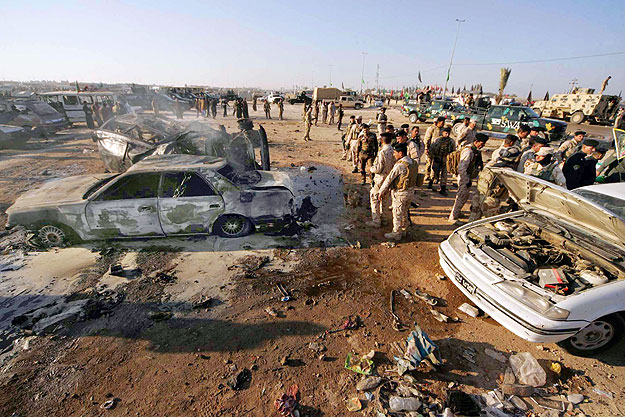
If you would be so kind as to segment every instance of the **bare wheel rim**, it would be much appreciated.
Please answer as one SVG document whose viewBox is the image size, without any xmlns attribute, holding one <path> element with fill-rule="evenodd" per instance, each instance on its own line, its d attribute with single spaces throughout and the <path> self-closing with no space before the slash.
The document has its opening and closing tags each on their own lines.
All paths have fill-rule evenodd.
<svg viewBox="0 0 625 417">
<path fill-rule="evenodd" d="M 571 337 L 571 345 L 580 350 L 593 350 L 604 346 L 612 340 L 615 334 L 614 326 L 610 323 L 602 320 L 598 320 L 593 322 L 579 332 L 575 336 Z"/>
<path fill-rule="evenodd" d="M 226 219 L 222 227 L 222 231 L 229 236 L 233 236 L 239 234 L 244 229 L 245 225 L 245 220 L 241 218 L 235 217 L 231 217 Z"/>
<path fill-rule="evenodd" d="M 39 237 L 43 243 L 50 246 L 59 245 L 63 243 L 65 239 L 65 234 L 61 228 L 54 226 L 45 226 L 39 230 Z"/>
</svg>

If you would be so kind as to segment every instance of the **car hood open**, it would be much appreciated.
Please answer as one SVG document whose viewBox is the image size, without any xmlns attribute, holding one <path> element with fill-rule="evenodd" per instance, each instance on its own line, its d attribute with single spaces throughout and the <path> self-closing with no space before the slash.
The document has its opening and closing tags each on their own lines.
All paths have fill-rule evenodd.
<svg viewBox="0 0 625 417">
<path fill-rule="evenodd" d="M 88 190 L 99 182 L 111 177 L 116 174 L 90 174 L 88 175 L 72 176 L 70 177 L 48 181 L 38 188 L 27 192 L 20 196 L 15 202 L 7 211 L 14 210 L 19 210 L 45 206 L 55 206 L 64 204 L 77 203 L 83 200 L 83 197 Z"/>
<path fill-rule="evenodd" d="M 498 178 L 508 190 L 510 195 L 524 210 L 542 212 L 542 214 L 548 213 L 552 215 L 604 239 L 612 242 L 621 247 L 625 247 L 625 222 L 613 213 L 583 197 L 566 189 L 549 182 L 508 169 L 500 168 L 491 168 Z"/>
</svg>

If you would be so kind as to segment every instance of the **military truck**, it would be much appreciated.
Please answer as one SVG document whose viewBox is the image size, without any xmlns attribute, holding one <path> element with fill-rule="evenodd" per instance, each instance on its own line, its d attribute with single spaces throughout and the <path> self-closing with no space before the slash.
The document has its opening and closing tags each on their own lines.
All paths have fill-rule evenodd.
<svg viewBox="0 0 625 417">
<path fill-rule="evenodd" d="M 619 96 L 596 94 L 594 89 L 588 88 L 581 88 L 570 94 L 556 94 L 552 96 L 550 100 L 540 100 L 535 102 L 531 107 L 542 116 L 559 119 L 568 120 L 572 123 L 580 124 L 586 121 L 594 123 L 612 124 L 616 116 L 618 109 L 618 105 L 621 100 Z"/>
<path fill-rule="evenodd" d="M 531 127 L 542 127 L 548 135 L 549 141 L 555 141 L 564 138 L 566 133 L 567 123 L 559 120 L 543 118 L 538 115 L 533 109 L 527 106 L 492 105 L 486 110 L 473 108 L 468 112 L 448 112 L 446 117 L 454 124 L 459 123 L 465 118 L 476 118 L 477 130 L 515 134 L 521 125 L 527 125 Z"/>
<path fill-rule="evenodd" d="M 301 91 L 300 91 L 298 95 L 288 97 L 287 100 L 291 105 L 304 103 L 309 104 L 312 102 L 312 91 L 308 90 L 309 91 L 303 90 Z"/>
</svg>

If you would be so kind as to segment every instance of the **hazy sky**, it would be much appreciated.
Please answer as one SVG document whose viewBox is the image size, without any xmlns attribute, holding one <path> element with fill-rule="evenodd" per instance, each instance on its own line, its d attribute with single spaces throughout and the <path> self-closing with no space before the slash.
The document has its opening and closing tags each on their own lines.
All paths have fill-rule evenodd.
<svg viewBox="0 0 625 417">
<path fill-rule="evenodd" d="M 457 27 L 456 18 L 467 20 L 461 25 L 449 87 L 482 83 L 488 92 L 498 89 L 500 65 L 469 65 L 572 57 L 625 51 L 625 0 L 561 1 L 447 1 L 441 0 L 413 1 L 307 1 L 184 1 L 38 1 L 0 0 L 0 80 L 31 80 L 36 79 L 150 83 L 179 85 L 192 84 L 242 87 L 291 88 L 295 85 L 329 85 L 331 79 L 334 86 L 359 89 L 363 57 L 365 51 L 365 80 L 371 88 L 375 86 L 376 66 L 380 65 L 380 86 L 387 88 L 416 84 L 419 70 L 425 84 L 444 84 Z M 507 91 L 525 96 L 533 83 L 533 97 L 541 97 L 548 89 L 551 94 L 568 90 L 570 80 L 577 77 L 580 85 L 597 88 L 608 74 L 613 77 L 606 92 L 616 94 L 625 89 L 625 54 L 592 58 L 525 64 L 509 64 L 512 69 Z"/>
</svg>

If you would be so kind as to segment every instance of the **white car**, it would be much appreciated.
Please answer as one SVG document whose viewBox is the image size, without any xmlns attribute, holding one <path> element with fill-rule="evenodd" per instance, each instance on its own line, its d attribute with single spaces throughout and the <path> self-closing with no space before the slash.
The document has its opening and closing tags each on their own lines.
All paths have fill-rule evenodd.
<svg viewBox="0 0 625 417">
<path fill-rule="evenodd" d="M 532 342 L 557 343 L 571 353 L 582 356 L 588 356 L 606 349 L 614 344 L 622 337 L 625 327 L 623 316 L 625 309 L 625 183 L 588 186 L 570 191 L 543 180 L 506 169 L 492 169 L 520 207 L 518 211 L 476 221 L 458 228 L 439 246 L 440 264 L 451 281 L 475 304 L 499 323 L 520 337 Z"/>
<path fill-rule="evenodd" d="M 267 101 L 270 103 L 277 103 L 281 100 L 284 100 L 284 96 L 282 94 L 275 92 L 270 94 L 267 97 Z"/>
</svg>

